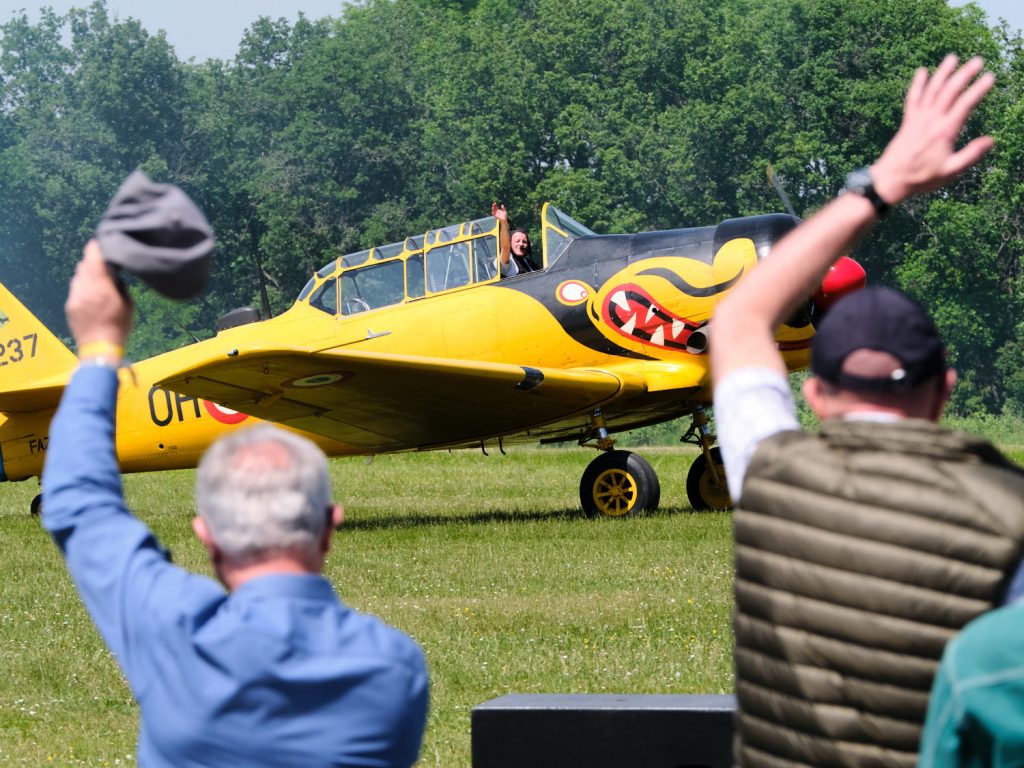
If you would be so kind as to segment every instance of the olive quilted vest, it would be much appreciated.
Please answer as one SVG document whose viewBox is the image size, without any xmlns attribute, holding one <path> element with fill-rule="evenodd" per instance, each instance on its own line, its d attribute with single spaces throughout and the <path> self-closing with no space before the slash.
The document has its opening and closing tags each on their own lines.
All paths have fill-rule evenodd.
<svg viewBox="0 0 1024 768">
<path fill-rule="evenodd" d="M 735 756 L 737 764 L 747 766 L 914 766 L 931 683 L 945 643 L 968 621 L 997 604 L 1020 560 L 1024 541 L 1024 474 L 988 443 L 922 420 L 893 422 L 835 421 L 825 423 L 819 435 L 791 431 L 768 438 L 758 449 L 749 468 L 735 517 L 735 642 L 737 714 Z"/>
</svg>

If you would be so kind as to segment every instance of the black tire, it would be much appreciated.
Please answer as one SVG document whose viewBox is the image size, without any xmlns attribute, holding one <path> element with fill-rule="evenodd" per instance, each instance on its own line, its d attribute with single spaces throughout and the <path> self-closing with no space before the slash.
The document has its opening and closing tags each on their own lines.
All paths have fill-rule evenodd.
<svg viewBox="0 0 1024 768">
<path fill-rule="evenodd" d="M 30 503 L 30 511 L 31 515 L 35 516 L 39 516 L 41 512 L 41 494 L 37 494 Z"/>
<path fill-rule="evenodd" d="M 610 451 L 601 454 L 589 464 L 582 477 L 580 487 L 580 499 L 583 510 L 589 516 L 603 515 L 613 517 L 625 516 L 637 510 L 656 510 L 660 500 L 660 483 L 656 473 L 649 463 L 641 457 L 628 451 Z"/>
<path fill-rule="evenodd" d="M 702 511 L 711 509 L 724 510 L 731 509 L 733 505 L 727 486 L 724 466 L 721 459 L 719 447 L 711 448 L 711 457 L 720 480 L 716 481 L 715 476 L 711 471 L 705 454 L 701 453 L 695 460 L 688 471 L 686 483 L 686 488 L 688 500 L 695 511 Z"/>
</svg>

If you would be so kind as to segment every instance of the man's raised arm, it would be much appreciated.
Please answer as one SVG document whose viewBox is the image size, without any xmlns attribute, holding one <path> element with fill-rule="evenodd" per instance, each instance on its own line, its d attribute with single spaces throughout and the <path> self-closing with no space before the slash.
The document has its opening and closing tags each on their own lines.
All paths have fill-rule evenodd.
<svg viewBox="0 0 1024 768">
<path fill-rule="evenodd" d="M 866 194 L 843 194 L 781 240 L 764 260 L 722 300 L 714 315 L 714 343 L 711 349 L 712 373 L 716 386 L 729 372 L 742 367 L 764 367 L 786 374 L 786 368 L 774 339 L 775 328 L 817 288 L 831 265 L 861 240 L 880 215 L 877 205 Z M 937 189 L 978 162 L 994 143 L 989 136 L 977 137 L 957 151 L 955 142 L 973 109 L 994 84 L 994 75 L 981 72 L 984 62 L 977 57 L 960 66 L 957 56 L 947 56 L 931 76 L 923 67 L 915 73 L 907 93 L 901 126 L 876 163 L 870 169 L 870 177 L 880 205 L 894 206 L 911 197 Z"/>
</svg>

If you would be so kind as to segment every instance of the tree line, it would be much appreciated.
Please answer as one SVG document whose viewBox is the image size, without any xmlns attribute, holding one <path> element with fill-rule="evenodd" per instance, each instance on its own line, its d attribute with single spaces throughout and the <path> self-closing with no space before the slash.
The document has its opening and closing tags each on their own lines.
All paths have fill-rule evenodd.
<svg viewBox="0 0 1024 768">
<path fill-rule="evenodd" d="M 899 207 L 856 253 L 873 283 L 898 285 L 917 297 L 935 314 L 962 377 L 952 407 L 961 414 L 1024 410 L 1024 341 L 1021 208 L 1024 191 L 1024 61 L 1020 35 L 989 24 L 977 7 L 952 8 L 943 0 L 440 0 L 373 0 L 349 5 L 332 18 L 259 19 L 245 33 L 232 60 L 180 61 L 166 39 L 131 18 L 113 18 L 103 0 L 61 15 L 45 8 L 34 24 L 23 13 L 0 26 L 0 279 L 51 327 L 63 332 L 63 294 L 79 252 L 122 179 L 135 167 L 186 189 L 207 213 L 219 246 L 209 289 L 201 301 L 174 307 L 137 285 L 138 329 L 130 351 L 140 358 L 210 334 L 216 317 L 235 306 L 259 303 L 258 268 L 264 273 L 275 312 L 287 307 L 314 269 L 345 253 L 486 213 L 493 199 L 506 203 L 516 223 L 537 229 L 539 208 L 548 199 L 598 232 L 625 232 L 712 224 L 726 218 L 781 210 L 765 172 L 773 165 L 799 215 L 807 215 L 838 193 L 849 170 L 874 160 L 897 127 L 905 87 L 915 67 L 936 64 L 946 52 L 984 56 L 999 82 L 969 130 L 994 134 L 998 148 L 953 188 Z"/>
</svg>

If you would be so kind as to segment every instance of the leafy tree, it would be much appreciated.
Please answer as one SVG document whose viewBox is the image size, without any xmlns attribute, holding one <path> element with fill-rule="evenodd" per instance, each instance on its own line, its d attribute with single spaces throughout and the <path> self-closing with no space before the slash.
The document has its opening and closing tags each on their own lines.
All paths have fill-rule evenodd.
<svg viewBox="0 0 1024 768">
<path fill-rule="evenodd" d="M 0 262 L 3 280 L 51 325 L 61 330 L 63 289 L 79 252 L 118 183 L 135 167 L 184 187 L 208 214 L 219 243 L 208 292 L 203 301 L 175 312 L 139 288 L 139 354 L 188 340 L 181 328 L 208 335 L 218 314 L 240 304 L 259 304 L 261 272 L 275 313 L 287 306 L 313 270 L 344 253 L 485 213 L 493 199 L 506 202 L 518 224 L 534 225 L 542 201 L 550 199 L 599 231 L 617 232 L 699 225 L 780 208 L 764 174 L 770 163 L 778 170 L 798 213 L 808 215 L 837 193 L 848 170 L 874 160 L 898 125 L 904 88 L 915 66 L 935 64 L 946 52 L 985 56 L 1000 78 L 968 131 L 995 134 L 999 147 L 986 162 L 947 191 L 900 206 L 857 252 L 872 281 L 900 285 L 923 300 L 937 317 L 963 379 L 954 403 L 957 412 L 1024 407 L 1021 236 L 1024 154 L 1021 39 L 1004 28 L 990 29 L 978 7 L 953 8 L 941 0 L 381 0 L 346 5 L 336 18 L 259 19 L 246 31 L 233 60 L 181 64 L 162 34 L 151 35 L 134 19 L 112 22 L 103 0 L 61 16 L 45 9 L 35 25 L 23 14 L 0 26 Z"/>
<path fill-rule="evenodd" d="M 162 35 L 150 36 L 135 20 L 111 24 L 103 2 L 95 2 L 86 10 L 74 9 L 62 18 L 45 9 L 37 25 L 30 25 L 25 14 L 0 27 L 0 80 L 3 84 L 5 142 L 0 157 L 0 201 L 6 213 L 0 225 L 5 280 L 52 327 L 63 329 L 63 294 L 74 263 L 119 182 L 137 165 L 164 175 L 176 158 L 182 109 L 182 69 Z M 70 29 L 70 46 L 63 43 L 64 28 Z"/>
</svg>

